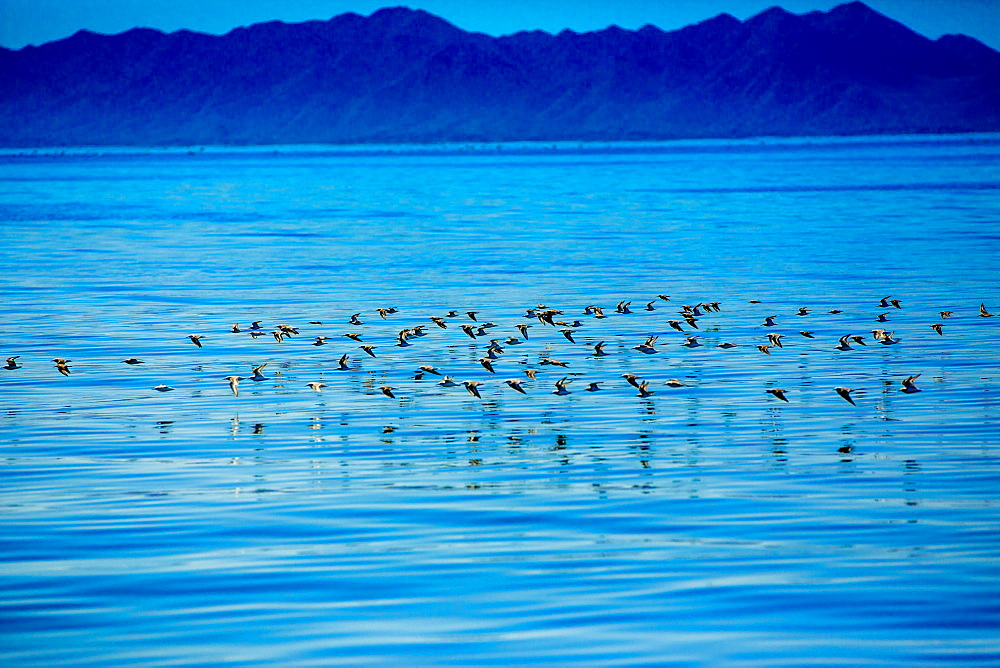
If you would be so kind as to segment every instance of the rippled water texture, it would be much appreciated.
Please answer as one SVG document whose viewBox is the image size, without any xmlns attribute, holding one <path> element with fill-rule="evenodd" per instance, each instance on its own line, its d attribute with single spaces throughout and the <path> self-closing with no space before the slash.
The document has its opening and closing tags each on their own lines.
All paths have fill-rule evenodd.
<svg viewBox="0 0 1000 668">
<path fill-rule="evenodd" d="M 979 306 L 1000 314 L 1000 137 L 982 136 L 865 141 L 695 142 L 656 145 L 204 150 L 0 156 L 1 358 L 16 355 L 20 369 L 0 369 L 0 656 L 4 665 L 350 664 L 965 665 L 1000 664 L 1000 404 L 1000 317 L 980 317 Z M 504 345 L 492 375 L 479 363 L 491 338 L 506 339 L 529 321 L 528 340 Z M 421 364 L 481 385 L 482 399 L 415 372 Z M 469 309 L 498 326 L 473 339 L 461 331 Z M 689 325 L 676 311 L 713 300 L 721 305 Z M 545 325 L 524 313 L 541 302 L 569 327 Z M 637 374 L 655 394 L 642 399 L 621 375 Z M 395 346 L 398 331 L 425 324 L 426 335 Z M 280 343 L 269 333 L 280 323 L 301 331 Z M 838 338 L 861 334 L 865 344 L 838 351 Z M 760 352 L 768 333 L 784 334 L 783 346 Z M 874 328 L 894 331 L 895 346 L 875 342 Z M 901 379 L 918 374 L 917 393 L 902 393 Z M 69 359 L 70 376 L 58 374 L 53 358 Z M 455 309 L 444 330 L 428 320 Z M 376 346 L 371 358 L 345 332 Z M 606 319 L 583 314 L 589 304 L 604 307 Z M 252 366 L 266 363 L 261 381 L 250 380 Z M 653 354 L 633 349 L 655 335 Z M 264 337 L 249 336 L 251 321 L 261 321 Z M 524 396 L 502 382 L 523 379 Z M 564 376 L 570 395 L 551 394 Z M 242 375 L 237 397 L 225 379 Z M 852 388 L 853 406 L 833 390 Z M 764 392 L 784 388 L 788 403 Z"/>
</svg>

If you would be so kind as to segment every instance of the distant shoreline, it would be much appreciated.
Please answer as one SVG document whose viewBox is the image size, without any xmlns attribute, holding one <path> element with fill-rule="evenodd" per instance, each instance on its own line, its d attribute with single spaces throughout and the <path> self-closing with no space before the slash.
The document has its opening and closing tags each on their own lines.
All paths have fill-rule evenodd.
<svg viewBox="0 0 1000 668">
<path fill-rule="evenodd" d="M 615 154 L 698 153 L 728 151 L 746 152 L 803 147 L 819 147 L 938 144 L 1000 144 L 1000 131 L 945 134 L 897 134 L 826 136 L 811 136 L 683 139 L 638 141 L 541 141 L 368 144 L 260 144 L 240 145 L 218 144 L 192 145 L 112 145 L 56 146 L 32 148 L 0 146 L 0 158 L 37 157 L 115 157 L 168 155 L 172 156 L 281 154 L 302 155 L 477 155 L 502 153 L 525 155 L 550 154 Z"/>
</svg>

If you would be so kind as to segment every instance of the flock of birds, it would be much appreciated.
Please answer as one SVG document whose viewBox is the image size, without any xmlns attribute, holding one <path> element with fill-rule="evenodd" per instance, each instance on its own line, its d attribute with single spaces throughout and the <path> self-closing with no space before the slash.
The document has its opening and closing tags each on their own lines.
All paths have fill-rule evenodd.
<svg viewBox="0 0 1000 668">
<path fill-rule="evenodd" d="M 479 312 L 451 310 L 441 316 L 429 316 L 429 322 L 399 330 L 393 345 L 399 349 L 411 348 L 433 328 L 459 330 L 472 341 L 471 346 L 484 345 L 483 357 L 478 358 L 479 366 L 489 374 L 496 374 L 499 363 L 511 348 L 530 341 L 529 329 L 536 326 L 551 328 L 573 346 L 587 345 L 591 350 L 587 357 L 600 358 L 613 354 L 606 351 L 606 339 L 588 345 L 574 338 L 586 325 L 582 317 L 602 320 L 608 317 L 603 307 L 593 304 L 583 308 L 579 318 L 565 315 L 562 310 L 538 304 L 525 310 L 520 323 L 507 336 L 494 336 L 495 323 L 478 319 Z M 669 330 L 651 334 L 630 349 L 650 356 L 661 352 L 656 347 L 661 336 L 670 330 L 684 333 L 682 348 L 702 348 L 699 321 L 721 310 L 721 303 L 713 301 L 681 306 L 664 324 Z M 545 352 L 534 366 L 524 368 L 524 378 L 507 378 L 502 383 L 512 391 L 527 395 L 543 366 L 562 370 L 550 394 L 568 395 L 576 373 L 567 371 L 571 362 L 555 359 Z M 462 386 L 472 397 L 483 398 L 480 389 L 485 381 L 468 379 L 459 381 L 432 364 L 421 364 L 414 371 L 416 381 L 428 376 L 439 377 L 438 386 L 448 388 Z M 247 333 L 254 338 L 268 336 L 280 343 L 299 334 L 299 327 L 280 324 L 270 331 L 257 320 L 244 332 L 237 322 L 228 332 L 232 334 Z M 355 330 L 342 334 L 367 356 L 377 358 L 376 345 L 364 341 L 364 322 L 360 311 L 346 321 Z M 638 397 L 649 397 L 655 393 L 648 381 L 631 372 L 619 376 L 637 391 Z M 773 350 L 783 348 L 784 333 L 766 333 L 764 342 L 755 344 L 760 354 L 771 355 Z M 834 351 L 851 351 L 856 346 L 867 346 L 865 335 L 850 333 L 840 337 Z M 903 309 L 901 301 L 886 296 L 877 303 L 882 311 L 873 320 L 877 323 L 887 323 L 892 309 Z M 871 342 L 890 347 L 901 342 L 894 331 L 871 329 Z M 671 297 L 662 293 L 645 305 L 644 312 L 663 309 Z M 913 374 L 902 380 L 900 390 L 905 393 L 920 392 L 915 382 L 921 374 Z M 54 358 L 55 370 L 64 377 L 72 374 L 71 359 Z M 241 383 L 246 377 L 231 374 L 225 378 L 233 395 L 239 396 Z M 350 354 L 342 354 L 334 371 L 349 372 L 353 370 Z M 850 404 L 856 405 L 851 388 L 838 386 L 831 389 Z M 613 310 L 613 316 L 632 314 L 631 301 L 620 301 Z M 765 392 L 784 402 L 790 402 L 788 390 L 768 387 Z M 3 369 L 12 371 L 22 368 L 20 354 L 7 358 Z M 265 381 L 265 363 L 253 366 L 250 381 Z M 375 311 L 382 322 L 397 313 L 397 308 L 379 308 Z M 397 387 L 385 384 L 378 388 L 382 395 L 394 399 Z M 760 326 L 767 328 L 778 326 L 778 315 L 766 316 Z M 203 348 L 204 335 L 192 334 L 186 338 L 196 347 Z M 312 391 L 321 392 L 329 385 L 318 380 L 306 384 Z M 583 390 L 589 392 L 602 391 L 602 381 L 591 381 Z M 331 336 L 316 336 L 312 346 L 329 346 Z M 672 378 L 663 383 L 670 388 L 687 387 L 680 379 Z M 939 335 L 944 336 L 945 322 L 936 322 L 928 326 Z M 716 347 L 726 350 L 739 347 L 736 343 L 721 341 Z M 141 365 L 143 360 L 131 356 L 121 361 L 128 365 Z M 797 334 L 808 339 L 817 338 L 812 330 L 802 329 Z M 979 309 L 979 317 L 993 317 L 982 303 Z M 810 308 L 802 307 L 794 315 L 798 317 L 809 316 Z M 175 388 L 162 384 L 152 389 L 167 393 Z M 952 311 L 939 311 L 941 321 L 952 317 Z M 844 312 L 834 308 L 828 314 L 837 315 Z M 312 320 L 309 325 L 323 325 L 322 321 Z M 518 362 L 527 366 L 527 359 Z"/>
</svg>

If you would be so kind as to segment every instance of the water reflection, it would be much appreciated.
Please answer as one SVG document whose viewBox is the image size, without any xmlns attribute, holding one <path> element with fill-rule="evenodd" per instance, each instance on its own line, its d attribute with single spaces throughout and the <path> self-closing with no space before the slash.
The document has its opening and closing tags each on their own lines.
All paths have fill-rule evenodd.
<svg viewBox="0 0 1000 668">
<path fill-rule="evenodd" d="M 5 510 L 2 644 L 19 648 L 11 661 L 34 665 L 126 664 L 141 655 L 170 663 L 203 663 L 266 619 L 271 635 L 253 651 L 273 663 L 432 663 L 446 654 L 489 665 L 510 657 L 528 663 L 565 660 L 568 637 L 580 663 L 661 663 L 711 650 L 707 663 L 747 662 L 733 647 L 749 647 L 758 663 L 881 663 L 990 662 L 993 648 L 983 630 L 995 576 L 995 319 L 955 318 L 944 338 L 920 335 L 929 317 L 974 293 L 994 304 L 996 266 L 982 221 L 997 220 L 994 189 L 845 198 L 775 193 L 665 202 L 633 193 L 671 178 L 787 181 L 898 178 L 897 169 L 980 171 L 997 160 L 861 160 L 848 145 L 820 164 L 808 148 L 783 161 L 756 154 L 692 160 L 658 156 L 641 164 L 606 155 L 588 165 L 456 161 L 454 165 L 294 157 L 284 161 L 209 157 L 179 177 L 154 159 L 50 163 L 66 176 L 17 205 L 26 220 L 4 220 L 8 271 L 3 304 L 9 346 L 27 345 L 41 360 L 52 339 L 87 363 L 61 386 L 32 366 L 0 375 L 5 413 L 0 499 Z M 681 348 L 682 334 L 661 326 L 674 307 L 583 321 L 574 348 L 554 328 L 534 325 L 525 344 L 507 347 L 493 379 L 478 367 L 483 341 L 455 343 L 455 324 L 396 350 L 394 334 L 454 307 L 478 309 L 512 334 L 527 304 L 555 303 L 572 321 L 590 300 L 605 305 L 662 292 L 689 303 L 719 296 L 724 311 L 700 321 L 703 348 Z M 888 281 L 909 308 L 897 314 L 902 345 L 833 354 L 836 337 L 869 322 L 873 287 Z M 285 341 L 218 334 L 251 313 L 270 322 L 326 322 Z M 390 324 L 368 317 L 362 330 L 377 359 L 345 343 L 346 316 L 392 303 L 403 307 Z M 483 401 L 413 373 L 416 358 L 484 383 Z M 221 378 L 266 360 L 273 374 L 233 398 Z M 759 354 L 761 310 L 775 309 L 785 349 Z M 568 361 L 576 390 L 564 398 L 549 394 L 561 371 L 537 363 L 547 355 Z M 41 214 L 78 203 L 95 213 L 85 227 Z M 921 372 L 934 379 L 918 396 L 898 393 L 898 377 Z M 523 378 L 524 367 L 539 370 L 523 398 L 502 387 L 502 376 Z M 650 380 L 656 395 L 643 400 L 619 378 L 627 370 Z M 493 190 L 512 204 L 494 209 L 477 203 L 475 223 L 463 221 L 465 200 L 482 203 Z M 120 373 L 119 352 L 139 344 L 147 365 Z M 209 183 L 228 173 L 221 199 L 200 195 L 182 183 Z M 200 353 L 177 333 L 195 327 L 216 333 Z M 369 209 L 421 211 L 424 217 L 356 219 Z M 833 393 L 836 385 L 869 389 L 854 408 Z M 108 192 L 134 198 L 137 220 L 125 220 Z M 636 356 L 632 346 L 658 331 L 660 354 Z M 273 230 L 265 245 L 246 244 L 264 220 Z M 788 388 L 788 405 L 767 397 L 766 387 Z M 589 345 L 603 338 L 610 355 L 592 359 Z M 814 313 L 787 325 L 800 299 Z M 23 194 L 0 194 L 1 216 Z M 397 402 L 378 393 L 382 384 L 401 387 Z M 599 253 L 594 238 L 631 252 Z M 329 385 L 320 396 L 304 386 L 320 377 Z M 316 349 L 306 335 L 339 337 Z M 113 264 L 121 286 L 102 286 Z M 683 378 L 689 388 L 666 389 L 667 378 Z M 714 347 L 723 338 L 741 344 L 728 352 Z M 161 395 L 151 389 L 162 382 L 181 391 Z M 607 191 L 606 183 L 631 183 L 636 189 Z M 894 239 L 871 255 L 872 238 Z M 267 282 L 246 267 L 268 267 Z M 767 280 L 779 257 L 781 280 Z M 0 171 L 32 171 L 26 162 Z M 349 351 L 349 371 L 335 370 Z"/>
<path fill-rule="evenodd" d="M 914 497 L 918 494 L 917 486 L 922 470 L 921 466 L 916 460 L 908 459 L 903 462 L 905 505 L 912 507 L 920 504 L 920 500 Z"/>
</svg>

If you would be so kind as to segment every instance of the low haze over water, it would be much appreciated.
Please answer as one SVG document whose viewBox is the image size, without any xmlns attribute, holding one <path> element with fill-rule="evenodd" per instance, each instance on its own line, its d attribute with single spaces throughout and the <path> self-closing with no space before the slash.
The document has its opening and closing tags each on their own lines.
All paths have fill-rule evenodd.
<svg viewBox="0 0 1000 668">
<path fill-rule="evenodd" d="M 0 241 L 3 247 L 0 358 L 18 357 L 0 372 L 0 653 L 5 665 L 496 664 L 504 662 L 602 665 L 979 665 L 1000 663 L 1000 426 L 1000 135 L 614 144 L 80 150 L 0 154 Z M 480 398 L 417 369 L 422 365 L 479 385 Z M 561 311 L 553 327 L 525 314 L 539 304 Z M 491 338 L 503 345 L 491 374 L 482 364 Z M 397 346 L 397 333 L 420 325 L 427 334 Z M 652 396 L 640 397 L 623 373 L 648 382 Z M 677 311 L 713 301 L 691 324 Z M 271 333 L 284 323 L 299 330 L 279 343 Z M 460 326 L 496 323 L 472 339 Z M 892 331 L 895 345 L 875 341 L 873 329 Z M 902 379 L 917 375 L 917 392 L 903 392 Z M 346 333 L 375 346 L 370 357 Z M 833 389 L 850 387 L 853 406 Z M 655 352 L 636 350 L 651 335 Z M 570 394 L 552 394 L 562 377 Z M 521 379 L 525 395 L 503 383 Z M 226 377 L 241 376 L 235 396 Z"/>
</svg>

